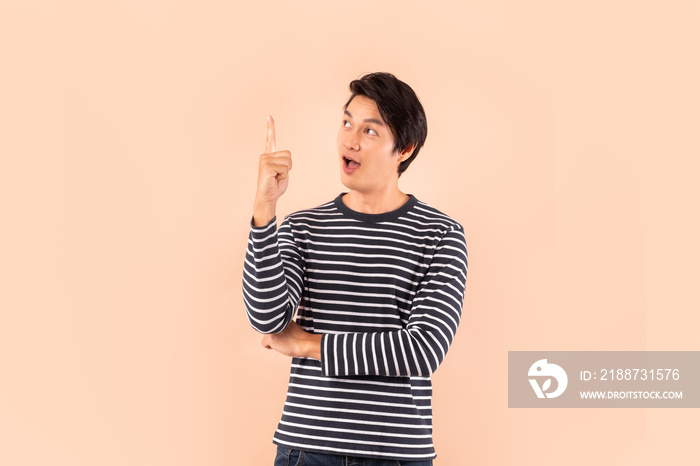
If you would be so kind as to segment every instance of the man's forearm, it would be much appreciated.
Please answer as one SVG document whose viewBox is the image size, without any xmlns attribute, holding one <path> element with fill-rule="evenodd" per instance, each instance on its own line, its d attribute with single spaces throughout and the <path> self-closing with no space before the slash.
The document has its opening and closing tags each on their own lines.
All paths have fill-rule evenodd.
<svg viewBox="0 0 700 466">
<path fill-rule="evenodd" d="M 322 334 L 310 334 L 311 336 L 307 344 L 307 349 L 306 347 L 305 353 L 306 357 L 312 358 L 317 360 L 321 360 L 321 344 Z"/>
<path fill-rule="evenodd" d="M 295 252 L 288 249 L 284 252 L 279 249 L 278 233 L 274 221 L 262 228 L 252 227 L 249 237 L 249 241 L 244 264 L 243 283 L 243 294 L 246 313 L 253 328 L 262 333 L 273 333 L 278 332 L 286 326 L 292 318 L 303 286 L 301 276 L 295 272 L 302 269 L 300 265 L 295 263 L 294 258 Z M 287 271 L 282 260 L 283 254 L 290 258 Z M 280 229 L 285 228 L 284 221 Z"/>
<path fill-rule="evenodd" d="M 268 224 L 276 215 L 276 206 L 268 203 L 255 203 L 254 208 L 252 222 L 254 227 L 262 227 Z"/>
</svg>

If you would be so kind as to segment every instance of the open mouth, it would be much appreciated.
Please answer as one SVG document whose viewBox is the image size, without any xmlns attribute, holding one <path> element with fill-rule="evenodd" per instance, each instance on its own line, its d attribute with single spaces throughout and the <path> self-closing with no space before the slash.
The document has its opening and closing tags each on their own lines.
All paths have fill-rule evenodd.
<svg viewBox="0 0 700 466">
<path fill-rule="evenodd" d="M 346 169 L 352 171 L 359 167 L 360 163 L 346 156 L 343 156 L 343 160 L 345 164 Z"/>
</svg>

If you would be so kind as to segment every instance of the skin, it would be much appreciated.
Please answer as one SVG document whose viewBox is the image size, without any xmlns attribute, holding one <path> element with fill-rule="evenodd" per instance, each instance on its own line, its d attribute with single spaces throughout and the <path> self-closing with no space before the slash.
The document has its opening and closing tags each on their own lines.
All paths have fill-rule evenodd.
<svg viewBox="0 0 700 466">
<path fill-rule="evenodd" d="M 402 206 L 410 197 L 398 188 L 398 165 L 410 157 L 415 147 L 410 145 L 402 151 L 393 151 L 394 137 L 387 123 L 383 120 L 375 102 L 364 96 L 355 96 L 342 115 L 337 137 L 337 146 L 341 180 L 349 192 L 342 197 L 342 202 L 351 209 L 363 213 L 375 214 L 393 211 Z M 276 147 L 274 119 L 268 115 L 265 153 L 260 155 L 257 190 L 254 204 L 253 225 L 264 226 L 275 217 L 277 201 L 287 189 L 292 162 L 291 152 L 287 150 L 277 151 Z M 308 333 L 293 321 L 285 329 L 276 334 L 265 334 L 261 342 L 262 346 L 290 357 L 308 357 L 321 360 L 321 335 Z M 350 173 L 345 172 L 346 156 L 359 163 L 359 167 Z"/>
<path fill-rule="evenodd" d="M 374 214 L 393 211 L 403 205 L 409 197 L 398 188 L 398 165 L 412 155 L 413 147 L 409 147 L 402 152 L 393 152 L 395 140 L 390 128 L 383 119 L 374 101 L 364 96 L 355 96 L 349 104 L 342 117 L 342 122 L 337 135 L 337 146 L 341 167 L 340 173 L 341 181 L 350 191 L 342 199 L 345 205 L 355 211 Z M 348 156 L 360 163 L 360 167 L 349 175 L 343 169 L 343 156 Z"/>
</svg>

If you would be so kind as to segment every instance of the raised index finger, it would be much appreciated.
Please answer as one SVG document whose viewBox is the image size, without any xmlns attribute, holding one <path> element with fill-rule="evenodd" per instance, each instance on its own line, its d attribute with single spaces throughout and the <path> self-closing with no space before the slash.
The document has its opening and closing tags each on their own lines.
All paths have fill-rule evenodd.
<svg viewBox="0 0 700 466">
<path fill-rule="evenodd" d="M 267 136 L 266 140 L 265 153 L 272 153 L 276 151 L 275 128 L 273 119 L 271 115 L 268 115 L 267 120 Z"/>
</svg>

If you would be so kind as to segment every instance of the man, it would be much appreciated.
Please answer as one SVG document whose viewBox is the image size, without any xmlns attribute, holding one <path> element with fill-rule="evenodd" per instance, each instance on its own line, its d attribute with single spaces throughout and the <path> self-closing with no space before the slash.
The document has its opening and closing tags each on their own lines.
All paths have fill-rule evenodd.
<svg viewBox="0 0 700 466">
<path fill-rule="evenodd" d="M 243 279 L 243 296 L 250 325 L 264 335 L 262 345 L 292 358 L 289 387 L 282 417 L 273 439 L 278 448 L 275 466 L 314 465 L 431 465 L 435 454 L 432 439 L 431 374 L 437 369 L 453 340 L 461 315 L 467 271 L 467 247 L 462 227 L 456 221 L 398 188 L 398 178 L 416 157 L 428 133 L 423 107 L 409 86 L 388 73 L 372 73 L 350 83 L 351 96 L 344 107 L 337 139 L 341 181 L 349 190 L 324 205 L 288 215 L 276 229 L 276 202 L 287 189 L 292 162 L 290 151 L 276 151 L 274 122 L 269 115 L 266 151 L 260 157 L 258 182 Z M 298 307 L 296 322 L 292 318 Z"/>
</svg>

